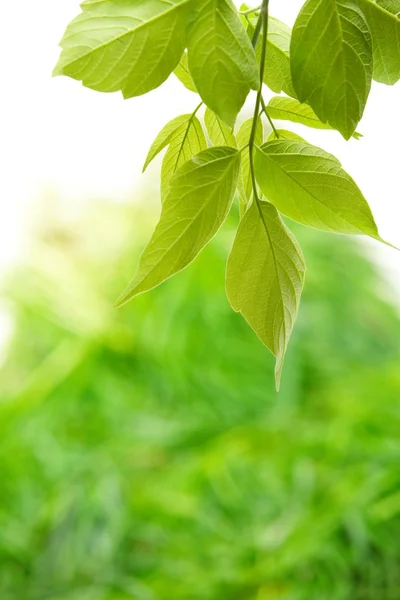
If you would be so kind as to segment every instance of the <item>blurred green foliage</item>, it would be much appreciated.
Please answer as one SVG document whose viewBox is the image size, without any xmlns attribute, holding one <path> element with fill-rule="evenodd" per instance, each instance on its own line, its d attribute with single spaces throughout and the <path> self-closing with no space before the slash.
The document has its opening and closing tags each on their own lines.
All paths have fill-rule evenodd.
<svg viewBox="0 0 400 600">
<path fill-rule="evenodd" d="M 224 292 L 225 259 L 233 236 L 230 222 L 190 268 L 166 284 L 117 312 L 111 305 L 131 275 L 151 224 L 147 212 L 139 208 L 98 205 L 84 219 L 60 225 L 50 218 L 8 288 L 7 299 L 15 320 L 15 331 L 1 376 L 0 435 L 0 600 L 400 600 L 400 321 L 394 308 L 383 297 L 382 284 L 355 242 L 305 229 L 297 230 L 308 264 L 307 282 L 299 319 L 284 371 L 281 394 L 274 393 L 273 359 L 241 318 L 230 310 Z"/>
</svg>

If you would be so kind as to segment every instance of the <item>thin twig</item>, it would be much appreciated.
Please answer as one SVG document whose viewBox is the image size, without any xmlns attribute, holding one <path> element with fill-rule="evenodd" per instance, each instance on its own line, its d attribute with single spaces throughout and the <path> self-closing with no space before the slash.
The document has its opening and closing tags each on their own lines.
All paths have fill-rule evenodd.
<svg viewBox="0 0 400 600">
<path fill-rule="evenodd" d="M 239 11 L 240 14 L 244 16 L 255 13 L 259 12 L 262 6 L 262 5 L 259 6 L 255 8 L 251 9 L 250 9 L 243 11 Z"/>
<path fill-rule="evenodd" d="M 260 24 L 260 31 L 263 30 L 261 55 L 260 68 L 260 76 L 259 89 L 257 92 L 253 121 L 249 141 L 250 169 L 254 198 L 259 210 L 262 220 L 264 220 L 261 209 L 260 202 L 258 195 L 254 167 L 254 150 L 256 135 L 258 118 L 262 101 L 262 89 L 264 76 L 267 44 L 268 26 L 268 14 L 269 0 L 263 0 L 263 2 L 259 19 Z"/>
<path fill-rule="evenodd" d="M 261 14 L 260 14 L 257 21 L 255 29 L 253 34 L 252 41 L 253 48 L 255 48 L 257 44 L 259 36 L 261 32 L 262 28 L 262 18 Z"/>
<path fill-rule="evenodd" d="M 279 133 L 274 124 L 268 112 L 268 108 L 267 107 L 265 104 L 263 97 L 261 95 L 261 102 L 262 110 L 267 118 L 275 135 L 278 140 L 280 137 Z"/>
</svg>

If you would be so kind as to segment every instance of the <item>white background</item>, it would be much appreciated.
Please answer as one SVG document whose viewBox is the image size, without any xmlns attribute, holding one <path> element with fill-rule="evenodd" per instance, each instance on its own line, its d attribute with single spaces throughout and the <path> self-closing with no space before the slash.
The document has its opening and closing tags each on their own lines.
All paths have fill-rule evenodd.
<svg viewBox="0 0 400 600">
<path fill-rule="evenodd" d="M 1 88 L 0 135 L 1 159 L 0 190 L 0 272 L 9 266 L 23 246 L 24 231 L 35 201 L 41 194 L 51 192 L 72 203 L 89 197 L 134 201 L 145 188 L 157 195 L 157 163 L 142 177 L 141 169 L 148 147 L 157 133 L 168 120 L 183 112 L 192 112 L 197 99 L 173 77 L 161 88 L 145 96 L 124 101 L 120 94 L 100 94 L 84 88 L 78 82 L 62 77 L 52 78 L 51 73 L 59 54 L 58 43 L 68 22 L 79 12 L 79 2 L 75 0 L 21 0 L 4 3 L 0 25 Z M 392 88 L 374 83 L 364 118 L 357 129 L 364 134 L 363 140 L 346 142 L 335 132 L 320 132 L 296 128 L 310 141 L 336 154 L 367 196 L 383 237 L 400 246 L 399 161 L 400 123 L 399 119 L 400 83 Z M 400 273 L 400 254 L 371 241 L 368 248 L 383 261 L 395 284 Z M 301 0 L 270 0 L 270 13 L 291 25 L 302 4 Z"/>
</svg>

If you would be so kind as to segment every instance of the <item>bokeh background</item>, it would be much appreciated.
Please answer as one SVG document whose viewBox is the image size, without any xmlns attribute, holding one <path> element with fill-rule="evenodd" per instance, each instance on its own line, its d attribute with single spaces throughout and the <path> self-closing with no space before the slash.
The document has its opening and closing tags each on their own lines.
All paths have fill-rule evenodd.
<svg viewBox="0 0 400 600">
<path fill-rule="evenodd" d="M 117 312 L 112 304 L 128 281 L 159 213 L 158 162 L 142 177 L 141 166 L 154 135 L 172 116 L 192 110 L 195 99 L 172 78 L 163 88 L 145 97 L 124 102 L 119 95 L 98 95 L 72 81 L 50 78 L 63 28 L 79 9 L 76 0 L 23 2 L 7 5 L 0 32 L 4 92 L 0 114 L 3 150 L 0 216 L 1 317 L 0 424 L 0 599 L 9 600 L 400 600 L 400 374 L 399 255 L 372 242 L 319 233 L 290 223 L 304 249 L 308 270 L 303 302 L 285 366 L 281 393 L 274 393 L 273 359 L 238 315 L 230 310 L 224 291 L 225 264 L 238 218 L 235 209 L 220 233 L 187 271 Z M 346 143 L 336 134 L 293 129 L 339 156 L 368 197 L 384 236 L 400 246 L 395 112 L 400 98 L 400 89 L 374 85 L 369 106 L 360 127 L 364 139 Z M 270 2 L 273 14 L 291 24 L 302 2 Z"/>
</svg>

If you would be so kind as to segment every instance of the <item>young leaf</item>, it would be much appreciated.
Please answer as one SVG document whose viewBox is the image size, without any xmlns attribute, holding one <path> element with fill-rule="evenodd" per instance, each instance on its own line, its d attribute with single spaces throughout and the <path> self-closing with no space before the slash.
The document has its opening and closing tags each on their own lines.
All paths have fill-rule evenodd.
<svg viewBox="0 0 400 600">
<path fill-rule="evenodd" d="M 333 129 L 328 123 L 322 123 L 309 105 L 300 103 L 298 100 L 290 98 L 280 97 L 272 97 L 267 106 L 269 115 L 273 119 L 282 120 L 286 120 L 304 125 L 316 129 Z"/>
<path fill-rule="evenodd" d="M 193 82 L 193 80 L 189 71 L 188 64 L 188 57 L 187 52 L 184 52 L 178 65 L 174 71 L 175 76 L 179 79 L 188 90 L 197 93 L 197 89 Z"/>
<path fill-rule="evenodd" d="M 268 137 L 266 141 L 271 141 L 281 139 L 303 141 L 305 142 L 304 138 L 303 138 L 295 133 L 287 130 L 282 129 L 278 129 L 276 130 L 278 135 L 273 131 L 272 130 Z"/>
<path fill-rule="evenodd" d="M 307 0 L 300 12 L 293 29 L 291 45 L 291 66 L 293 85 L 299 101 L 309 103 L 321 121 L 329 124 L 336 129 L 347 139 L 351 137 L 363 114 L 370 89 L 373 69 L 371 36 L 365 17 L 353 0 Z"/>
<path fill-rule="evenodd" d="M 378 82 L 391 85 L 397 82 L 400 78 L 400 4 L 399 0 L 377 0 L 376 3 L 371 0 L 356 0 L 366 18 L 371 31 L 372 38 L 374 66 L 373 73 L 373 77 Z"/>
<path fill-rule="evenodd" d="M 162 84 L 178 64 L 185 47 L 187 18 L 190 0 L 159 0 L 132 2 L 124 0 L 86 0 L 82 5 L 82 13 L 70 23 L 61 42 L 62 51 L 60 59 L 54 71 L 54 75 L 66 75 L 81 81 L 87 87 L 104 92 L 122 91 L 125 98 L 144 94 Z"/>
<path fill-rule="evenodd" d="M 213 111 L 208 108 L 206 108 L 204 115 L 204 121 L 209 138 L 214 146 L 230 146 L 236 148 L 237 144 L 236 138 L 231 128 L 221 121 Z"/>
<path fill-rule="evenodd" d="M 328 153 L 308 143 L 286 140 L 279 140 L 266 143 L 256 151 L 255 162 L 255 169 L 257 180 L 264 195 L 285 215 L 296 221 L 315 228 L 343 234 L 366 234 L 376 239 L 380 239 L 375 222 L 367 202 L 352 178 L 343 170 L 339 161 Z"/>
<path fill-rule="evenodd" d="M 268 23 L 268 37 L 266 54 L 267 58 L 264 71 L 263 81 L 273 92 L 278 93 L 283 92 L 292 97 L 296 96 L 292 83 L 290 64 L 290 51 L 291 29 L 285 24 L 279 20 L 270 16 Z M 253 17 L 249 20 L 251 24 L 248 31 L 252 38 L 257 20 Z M 259 39 L 256 48 L 256 56 L 259 63 L 261 56 L 261 39 Z"/>
<path fill-rule="evenodd" d="M 141 257 L 136 275 L 116 304 L 120 306 L 135 296 L 155 287 L 183 269 L 191 262 L 215 234 L 225 219 L 230 208 L 237 182 L 240 164 L 240 154 L 233 148 L 223 147 L 204 150 L 183 165 L 171 179 L 169 192 L 163 205 L 160 220 L 147 247 Z"/>
<path fill-rule="evenodd" d="M 195 85 L 202 99 L 208 107 L 214 111 L 228 126 L 233 127 L 236 118 L 251 88 L 259 89 L 258 67 L 254 51 L 236 10 L 231 0 L 202 0 L 191 6 L 191 23 L 189 28 L 188 51 L 188 64 Z"/>
<path fill-rule="evenodd" d="M 252 181 L 250 167 L 250 157 L 248 147 L 242 153 L 241 168 L 238 186 L 242 214 L 245 210 L 252 195 Z M 253 119 L 252 118 L 245 121 L 241 126 L 237 135 L 237 142 L 239 147 L 241 147 L 248 143 L 253 123 Z M 260 117 L 257 121 L 257 125 L 255 137 L 255 145 L 261 145 L 263 141 L 263 126 Z"/>
<path fill-rule="evenodd" d="M 282 120 L 286 120 L 304 125 L 316 129 L 334 130 L 328 123 L 322 123 L 309 105 L 300 103 L 298 100 L 290 98 L 280 97 L 272 97 L 267 107 L 269 115 L 273 119 Z M 363 136 L 356 132 L 352 136 L 357 139 Z"/>
<path fill-rule="evenodd" d="M 162 163 L 161 178 L 161 195 L 163 201 L 168 191 L 170 179 L 179 167 L 201 151 L 207 148 L 207 144 L 203 130 L 200 122 L 194 113 L 179 116 L 168 123 L 157 136 L 150 149 L 143 170 L 144 172 L 150 163 L 166 146 L 169 146 Z"/>
<path fill-rule="evenodd" d="M 254 202 L 241 220 L 227 266 L 226 287 L 229 302 L 234 310 L 241 313 L 260 339 L 276 357 L 276 367 L 275 372 L 277 389 L 279 387 L 285 353 L 297 314 L 304 282 L 305 268 L 304 260 L 297 241 L 281 220 L 277 211 L 272 205 L 266 202 L 260 202 L 260 211 Z"/>
<path fill-rule="evenodd" d="M 186 162 L 201 151 L 207 149 L 207 143 L 203 129 L 199 120 L 196 116 L 192 116 L 191 120 L 188 121 L 185 129 L 171 139 L 171 141 L 162 163 L 161 174 L 161 196 L 162 202 L 166 198 L 170 185 L 171 178 L 178 169 Z"/>
<path fill-rule="evenodd" d="M 166 146 L 170 144 L 172 139 L 186 130 L 188 124 L 192 118 L 192 114 L 184 114 L 175 118 L 165 125 L 152 144 L 149 151 L 143 168 L 143 173 L 151 162 Z"/>
</svg>

